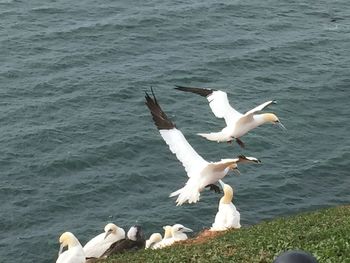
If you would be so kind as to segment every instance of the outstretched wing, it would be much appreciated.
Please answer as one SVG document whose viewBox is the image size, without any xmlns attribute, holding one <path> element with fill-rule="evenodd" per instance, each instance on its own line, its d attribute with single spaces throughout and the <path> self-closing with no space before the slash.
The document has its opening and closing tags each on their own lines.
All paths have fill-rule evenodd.
<svg viewBox="0 0 350 263">
<path fill-rule="evenodd" d="M 268 101 L 260 105 L 245 113 L 244 115 L 249 115 L 254 114 L 261 111 L 267 107 L 272 104 L 276 104 L 276 101 L 272 100 L 270 101 Z"/>
<path fill-rule="evenodd" d="M 227 93 L 219 90 L 199 88 L 176 86 L 178 90 L 195 93 L 206 97 L 209 103 L 209 105 L 212 111 L 217 118 L 224 118 L 227 126 L 231 126 L 235 124 L 235 122 L 243 115 L 235 110 L 230 104 L 228 100 Z"/>
<path fill-rule="evenodd" d="M 152 115 L 154 122 L 158 129 L 162 137 L 169 147 L 172 153 L 174 153 L 179 161 L 181 162 L 185 169 L 189 177 L 197 174 L 208 164 L 192 147 L 188 142 L 180 130 L 176 129 L 175 125 L 166 115 L 160 107 L 153 93 L 153 100 L 146 92 L 146 103 Z"/>
</svg>

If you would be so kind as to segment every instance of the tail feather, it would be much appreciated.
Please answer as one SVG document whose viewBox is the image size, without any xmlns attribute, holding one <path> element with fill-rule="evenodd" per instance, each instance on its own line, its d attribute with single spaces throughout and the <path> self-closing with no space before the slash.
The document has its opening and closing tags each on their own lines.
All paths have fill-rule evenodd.
<svg viewBox="0 0 350 263">
<path fill-rule="evenodd" d="M 214 133 L 197 133 L 197 135 L 201 136 L 207 139 L 207 140 L 221 142 L 229 141 L 229 139 L 225 136 L 224 135 L 222 132 L 218 132 Z"/>
<path fill-rule="evenodd" d="M 177 206 L 181 206 L 183 204 L 187 202 L 190 203 L 195 203 L 199 200 L 200 194 L 199 189 L 198 187 L 194 187 L 191 185 L 187 184 L 184 187 L 170 194 L 169 197 L 179 196 L 178 197 L 176 201 L 177 205 Z"/>
</svg>

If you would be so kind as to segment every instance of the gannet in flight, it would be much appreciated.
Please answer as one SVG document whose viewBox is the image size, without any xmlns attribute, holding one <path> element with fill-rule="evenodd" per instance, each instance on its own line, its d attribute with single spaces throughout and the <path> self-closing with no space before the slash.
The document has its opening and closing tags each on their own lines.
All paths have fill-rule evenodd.
<svg viewBox="0 0 350 263">
<path fill-rule="evenodd" d="M 222 231 L 226 230 L 230 228 L 239 228 L 241 227 L 240 222 L 240 214 L 235 207 L 232 202 L 233 196 L 233 191 L 232 187 L 227 184 L 223 183 L 221 180 L 219 181 L 222 187 L 224 192 L 224 196 L 220 199 L 218 211 L 215 217 L 215 220 L 210 230 L 213 231 Z"/>
<path fill-rule="evenodd" d="M 80 243 L 76 237 L 70 232 L 65 232 L 60 236 L 59 240 L 60 246 L 58 260 L 57 258 L 56 263 L 85 263 L 85 255 L 82 247 Z M 64 247 L 68 246 L 68 250 L 62 252 L 64 248 Z"/>
<path fill-rule="evenodd" d="M 108 249 L 101 257 L 101 258 L 105 258 L 113 254 L 124 253 L 122 252 L 134 250 L 143 249 L 145 248 L 145 240 L 143 232 L 140 226 L 136 225 L 131 227 L 127 233 L 127 237 L 116 242 L 111 245 Z"/>
<path fill-rule="evenodd" d="M 217 118 L 224 118 L 227 126 L 219 132 L 205 133 L 199 133 L 197 134 L 211 141 L 224 142 L 232 142 L 234 139 L 244 149 L 244 143 L 239 138 L 246 134 L 251 130 L 265 123 L 270 123 L 279 125 L 281 128 L 286 129 L 285 128 L 274 113 L 267 113 L 257 114 L 271 104 L 275 104 L 276 102 L 272 100 L 264 103 L 243 114 L 234 109 L 230 104 L 226 92 L 219 90 L 201 88 L 197 88 L 180 86 L 176 86 L 175 89 L 187 92 L 195 93 L 207 98 L 210 107 L 212 111 Z"/>
<path fill-rule="evenodd" d="M 146 92 L 146 103 L 152 115 L 154 122 L 158 129 L 162 137 L 168 145 L 171 151 L 176 155 L 177 159 L 181 162 L 185 169 L 189 178 L 185 186 L 182 188 L 170 194 L 170 197 L 178 196 L 176 201 L 177 205 L 181 205 L 186 202 L 191 203 L 195 203 L 199 200 L 200 192 L 204 190 L 205 187 L 212 186 L 219 180 L 223 178 L 229 171 L 237 169 L 237 163 L 241 162 L 242 163 L 249 162 L 260 163 L 260 161 L 253 157 L 246 157 L 242 155 L 232 159 L 223 159 L 217 162 L 208 162 L 201 157 L 192 147 L 187 141 L 180 130 L 176 129 L 175 125 L 166 115 L 160 107 L 153 93 L 153 100 Z"/>
<path fill-rule="evenodd" d="M 93 238 L 83 247 L 85 254 L 86 258 L 97 258 L 101 257 L 104 252 L 114 243 L 118 241 L 118 240 L 125 239 L 125 233 L 124 229 L 121 228 L 112 223 L 110 223 L 105 226 L 104 230 L 105 232 L 100 234 Z"/>
</svg>

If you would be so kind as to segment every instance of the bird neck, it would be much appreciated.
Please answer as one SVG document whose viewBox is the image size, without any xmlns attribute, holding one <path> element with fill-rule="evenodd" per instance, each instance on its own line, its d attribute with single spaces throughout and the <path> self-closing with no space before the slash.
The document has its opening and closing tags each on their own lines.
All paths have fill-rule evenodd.
<svg viewBox="0 0 350 263">
<path fill-rule="evenodd" d="M 220 204 L 230 204 L 232 201 L 233 197 L 233 193 L 225 192 L 223 197 L 220 200 Z"/>
</svg>

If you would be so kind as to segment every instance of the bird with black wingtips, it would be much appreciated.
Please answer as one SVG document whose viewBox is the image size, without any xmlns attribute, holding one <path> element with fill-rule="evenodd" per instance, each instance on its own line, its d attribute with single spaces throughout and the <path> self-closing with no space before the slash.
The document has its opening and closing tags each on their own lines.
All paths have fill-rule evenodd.
<svg viewBox="0 0 350 263">
<path fill-rule="evenodd" d="M 180 86 L 177 85 L 175 89 L 187 92 L 194 93 L 207 98 L 210 107 L 212 111 L 217 118 L 224 118 L 226 125 L 220 132 L 202 133 L 197 134 L 211 141 L 222 142 L 231 142 L 234 140 L 243 148 L 246 146 L 240 138 L 251 130 L 263 124 L 268 123 L 276 124 L 282 128 L 285 129 L 277 116 L 272 113 L 264 113 L 260 114 L 258 113 L 270 105 L 277 103 L 273 100 L 268 101 L 250 110 L 243 114 L 234 109 L 230 104 L 226 92 L 220 90 L 200 88 Z"/>
<path fill-rule="evenodd" d="M 220 200 L 217 214 L 216 214 L 214 222 L 210 230 L 213 231 L 224 231 L 231 228 L 235 228 L 237 229 L 241 227 L 240 220 L 240 214 L 237 210 L 235 206 L 232 202 L 233 196 L 233 190 L 231 186 L 230 185 L 223 183 L 221 180 L 219 181 L 223 189 L 224 193 L 224 195 Z"/>
<path fill-rule="evenodd" d="M 104 252 L 114 243 L 122 239 L 125 239 L 125 230 L 112 223 L 108 223 L 105 227 L 104 229 L 104 233 L 102 233 L 98 235 L 93 238 L 88 242 L 87 242 L 83 248 L 85 253 L 86 258 L 97 258 L 101 257 Z"/>
<path fill-rule="evenodd" d="M 221 179 L 231 170 L 237 170 L 237 163 L 260 163 L 260 160 L 254 157 L 249 157 L 241 156 L 230 159 L 222 159 L 221 161 L 213 162 L 209 162 L 203 159 L 192 147 L 188 142 L 180 130 L 177 129 L 175 125 L 167 116 L 158 103 L 152 89 L 153 98 L 151 98 L 147 92 L 145 97 L 147 106 L 152 114 L 153 120 L 161 135 L 164 140 L 168 145 L 172 153 L 176 155 L 177 159 L 181 162 L 185 169 L 189 178 L 184 187 L 170 194 L 170 197 L 178 196 L 176 201 L 177 205 L 181 205 L 187 202 L 190 203 L 195 203 L 199 200 L 200 194 L 204 189 L 206 187 L 215 185 L 216 182 Z"/>
<path fill-rule="evenodd" d="M 107 250 L 101 257 L 101 258 L 105 258 L 109 256 L 114 254 L 123 253 L 127 251 L 133 251 L 146 248 L 145 247 L 145 240 L 143 232 L 141 226 L 137 225 L 135 225 L 131 227 L 127 233 L 127 237 L 112 244 Z"/>
<path fill-rule="evenodd" d="M 60 247 L 58 255 L 58 260 L 57 258 L 56 263 L 85 263 L 85 255 L 82 247 L 80 243 L 76 237 L 70 232 L 64 232 L 60 237 L 59 239 Z M 63 252 L 64 247 L 68 247 L 68 249 L 67 250 Z"/>
</svg>

